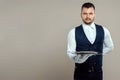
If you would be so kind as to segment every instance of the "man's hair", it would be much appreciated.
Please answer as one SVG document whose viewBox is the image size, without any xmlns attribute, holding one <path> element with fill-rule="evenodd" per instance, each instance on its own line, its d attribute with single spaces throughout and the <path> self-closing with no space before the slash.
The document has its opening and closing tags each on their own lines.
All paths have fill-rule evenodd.
<svg viewBox="0 0 120 80">
<path fill-rule="evenodd" d="M 94 11 L 95 9 L 95 7 L 93 3 L 87 2 L 83 4 L 81 8 L 81 10 L 84 8 L 88 8 L 93 7 Z"/>
</svg>

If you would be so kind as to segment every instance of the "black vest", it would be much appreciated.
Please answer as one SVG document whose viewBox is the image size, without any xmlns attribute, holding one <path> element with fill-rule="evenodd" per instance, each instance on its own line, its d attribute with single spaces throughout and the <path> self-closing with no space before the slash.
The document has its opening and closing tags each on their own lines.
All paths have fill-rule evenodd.
<svg viewBox="0 0 120 80">
<path fill-rule="evenodd" d="M 94 55 L 90 57 L 85 61 L 85 62 L 81 64 L 77 63 L 75 63 L 75 69 L 74 76 L 74 80 L 102 80 L 102 55 Z M 104 31 L 102 27 L 103 26 L 97 25 L 95 23 L 96 29 L 96 38 L 94 43 L 92 45 L 90 42 L 87 38 L 84 32 L 82 25 L 81 25 L 77 27 L 76 26 L 75 33 L 76 47 L 76 51 L 95 51 L 99 53 L 102 53 L 103 51 L 103 47 L 104 35 Z M 90 73 L 89 72 L 90 70 L 94 71 L 93 70 L 95 71 Z"/>
<path fill-rule="evenodd" d="M 76 47 L 76 51 L 95 51 L 99 53 L 102 53 L 103 51 L 103 47 L 104 35 L 104 31 L 102 27 L 102 26 L 95 24 L 96 28 L 96 38 L 94 43 L 92 45 L 90 42 L 87 38 L 84 32 L 82 25 L 81 25 L 77 27 L 76 26 L 75 33 Z"/>
</svg>

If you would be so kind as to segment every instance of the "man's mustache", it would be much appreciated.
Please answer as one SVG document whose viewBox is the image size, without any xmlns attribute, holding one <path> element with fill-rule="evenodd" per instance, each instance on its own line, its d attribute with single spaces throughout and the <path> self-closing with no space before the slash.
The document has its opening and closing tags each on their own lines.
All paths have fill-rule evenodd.
<svg viewBox="0 0 120 80">
<path fill-rule="evenodd" d="M 89 18 L 85 18 L 85 20 L 92 20 Z"/>
</svg>

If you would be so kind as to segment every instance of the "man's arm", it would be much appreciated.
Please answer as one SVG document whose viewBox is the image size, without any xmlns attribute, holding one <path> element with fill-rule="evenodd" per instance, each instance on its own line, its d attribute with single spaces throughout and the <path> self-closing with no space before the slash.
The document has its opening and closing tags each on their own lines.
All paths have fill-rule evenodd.
<svg viewBox="0 0 120 80">
<path fill-rule="evenodd" d="M 75 34 L 75 28 L 71 30 L 68 35 L 68 41 L 67 50 L 67 54 L 72 61 L 74 62 L 78 62 L 80 57 L 80 55 L 77 55 L 76 52 L 76 47 Z"/>
<path fill-rule="evenodd" d="M 110 33 L 108 29 L 104 27 L 103 26 L 105 34 L 104 38 L 103 49 L 103 55 L 104 55 L 109 52 L 113 50 L 114 46 Z"/>
</svg>

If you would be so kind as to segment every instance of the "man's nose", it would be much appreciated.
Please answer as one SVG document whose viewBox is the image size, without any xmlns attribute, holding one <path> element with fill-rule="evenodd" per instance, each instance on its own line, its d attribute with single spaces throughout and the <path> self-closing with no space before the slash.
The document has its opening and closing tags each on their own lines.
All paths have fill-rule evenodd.
<svg viewBox="0 0 120 80">
<path fill-rule="evenodd" d="M 90 16 L 88 13 L 87 15 L 88 19 Z"/>
</svg>

